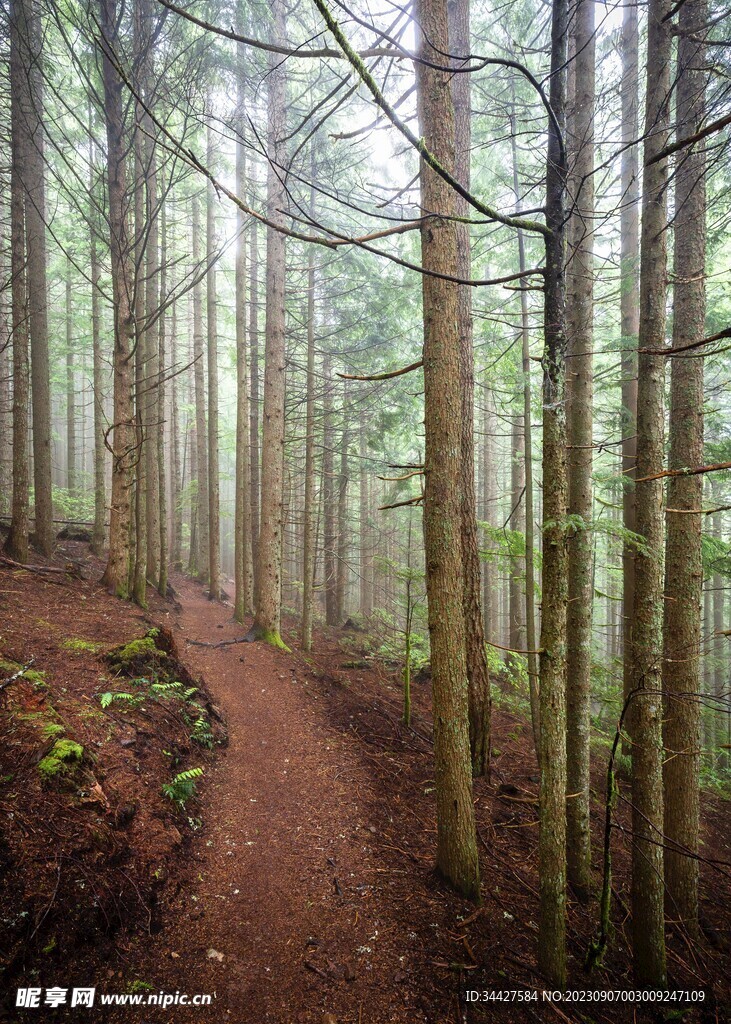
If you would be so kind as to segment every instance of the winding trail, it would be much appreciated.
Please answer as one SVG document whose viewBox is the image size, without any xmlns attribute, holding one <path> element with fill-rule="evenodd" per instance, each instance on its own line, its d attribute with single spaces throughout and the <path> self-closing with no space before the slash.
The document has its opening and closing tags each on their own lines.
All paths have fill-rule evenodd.
<svg viewBox="0 0 731 1024">
<path fill-rule="evenodd" d="M 177 894 L 165 910 L 165 929 L 131 944 L 128 963 L 156 991 L 216 994 L 212 1008 L 127 1011 L 119 1020 L 162 1021 L 232 1021 L 243 1024 L 271 1021 L 280 1024 L 387 1024 L 428 1020 L 415 1004 L 419 993 L 403 984 L 410 968 L 408 918 L 389 895 L 389 875 L 405 872 L 383 862 L 375 845 L 381 811 L 364 762 L 351 736 L 331 726 L 316 687 L 308 684 L 305 660 L 255 643 L 213 648 L 186 645 L 185 639 L 213 642 L 242 635 L 228 608 L 210 603 L 196 585 L 178 578 L 183 605 L 176 640 L 190 669 L 203 675 L 228 724 L 229 744 L 206 775 L 204 833 L 193 841 L 195 864 L 190 888 Z"/>
</svg>

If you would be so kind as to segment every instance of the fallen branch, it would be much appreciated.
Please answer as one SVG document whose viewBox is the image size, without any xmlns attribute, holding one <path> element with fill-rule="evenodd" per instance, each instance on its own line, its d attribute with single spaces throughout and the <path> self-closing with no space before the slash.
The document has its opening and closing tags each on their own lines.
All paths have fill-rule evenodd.
<svg viewBox="0 0 731 1024">
<path fill-rule="evenodd" d="M 235 645 L 243 643 L 252 642 L 246 637 L 242 637 L 231 640 L 226 640 L 215 642 L 200 641 L 192 639 L 186 638 L 185 641 L 188 645 L 198 646 L 212 648 L 221 648 L 227 646 Z"/>
<path fill-rule="evenodd" d="M 1 564 L 13 569 L 18 569 L 38 574 L 52 574 L 69 575 L 81 579 L 82 575 L 80 569 L 72 563 L 67 563 L 65 567 L 61 568 L 48 566 L 33 565 L 21 563 L 7 557 L 0 557 L 0 564 Z"/>
<path fill-rule="evenodd" d="M 24 675 L 24 674 L 31 666 L 34 662 L 36 658 L 32 657 L 28 663 L 22 667 L 11 676 L 0 684 L 0 692 L 3 690 L 13 682 Z"/>
</svg>

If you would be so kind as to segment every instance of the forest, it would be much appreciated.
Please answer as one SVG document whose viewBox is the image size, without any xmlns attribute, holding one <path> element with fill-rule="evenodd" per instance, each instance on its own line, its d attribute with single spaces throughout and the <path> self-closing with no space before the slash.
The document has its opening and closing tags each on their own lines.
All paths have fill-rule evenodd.
<svg viewBox="0 0 731 1024">
<path fill-rule="evenodd" d="M 511 1021 L 722 1021 L 731 1008 L 731 54 L 726 0 L 426 0 L 347 3 L 341 0 L 0 0 L 0 958 L 7 1020 L 73 1019 L 102 1004 L 105 1020 L 195 1020 L 334 1024 Z"/>
</svg>

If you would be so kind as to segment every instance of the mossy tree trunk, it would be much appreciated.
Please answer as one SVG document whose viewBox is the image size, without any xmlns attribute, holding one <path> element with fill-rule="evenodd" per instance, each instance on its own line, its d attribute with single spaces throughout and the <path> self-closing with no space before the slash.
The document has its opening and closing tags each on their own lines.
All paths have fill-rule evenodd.
<svg viewBox="0 0 731 1024">
<path fill-rule="evenodd" d="M 22 176 L 27 140 L 21 102 L 23 95 L 24 66 L 21 59 L 20 38 L 23 13 L 21 6 L 16 0 L 10 14 L 11 156 L 11 186 L 10 207 L 11 229 L 11 327 L 13 371 L 12 430 L 12 487 L 10 535 L 5 547 L 10 556 L 23 563 L 28 562 L 29 546 L 29 453 L 28 449 L 29 399 L 28 303 L 26 270 L 25 201 Z"/>
<path fill-rule="evenodd" d="M 220 502 L 219 451 L 218 339 L 216 254 L 217 245 L 215 212 L 217 199 L 213 185 L 209 183 L 207 188 L 206 205 L 206 256 L 208 267 L 206 280 L 208 399 L 208 473 L 209 477 L 208 500 L 209 544 L 209 595 L 212 600 L 221 600 Z M 207 129 L 207 164 L 212 168 L 215 158 L 213 129 L 209 122 Z M 210 94 L 208 107 L 213 107 Z"/>
<path fill-rule="evenodd" d="M 632 746 L 632 923 L 634 972 L 638 984 L 663 988 L 666 978 L 664 920 L 663 847 L 660 841 L 663 829 L 662 736 L 663 502 L 663 480 L 651 479 L 636 483 L 636 530 L 644 539 L 644 548 L 637 554 L 631 651 L 632 665 L 632 708 L 630 719 Z M 663 471 L 664 395 L 665 357 L 641 350 L 661 350 L 665 345 L 667 265 L 667 159 L 650 162 L 668 143 L 670 90 L 671 32 L 668 0 L 650 0 L 648 17 L 647 78 L 641 244 L 638 403 L 637 408 L 637 479 L 651 477 Z"/>
<path fill-rule="evenodd" d="M 462 390 L 461 443 L 462 554 L 465 587 L 464 603 L 467 655 L 470 743 L 473 775 L 480 776 L 489 773 L 491 705 L 480 588 L 481 581 L 476 512 L 474 423 L 474 359 L 471 287 L 459 286 L 458 303 L 461 386 Z M 462 185 L 469 189 L 471 180 L 471 74 L 463 73 L 452 76 L 451 88 L 455 119 L 455 176 Z M 449 53 L 467 55 L 470 51 L 470 0 L 453 0 L 448 5 L 449 29 Z M 457 239 L 457 276 L 469 280 L 472 269 L 470 230 L 466 223 L 458 223 L 456 227 Z M 455 207 L 458 216 L 467 218 L 469 211 L 467 201 L 456 194 Z"/>
<path fill-rule="evenodd" d="M 114 335 L 113 372 L 114 384 L 112 446 L 112 484 L 110 518 L 109 556 L 102 582 L 120 597 L 128 597 L 129 536 L 131 504 L 130 495 L 132 468 L 135 455 L 135 431 L 132 401 L 132 344 L 134 333 L 134 318 L 131 303 L 133 292 L 133 275 L 127 218 L 128 202 L 126 172 L 128 141 L 124 128 L 122 97 L 123 83 L 116 68 L 117 26 L 117 0 L 99 0 L 100 25 L 103 33 L 102 61 L 107 148 L 108 219 L 110 235 L 110 250 L 114 308 Z"/>
<path fill-rule="evenodd" d="M 579 901 L 588 901 L 591 885 L 590 840 L 590 726 L 592 649 L 593 569 L 592 523 L 593 511 L 592 479 L 593 459 L 593 297 L 595 38 L 595 0 L 578 0 L 573 25 L 575 59 L 573 109 L 567 143 L 570 149 L 570 186 L 573 208 L 570 224 L 570 291 L 567 351 L 567 368 L 568 512 L 577 519 L 568 542 L 567 693 L 567 876 Z"/>
<path fill-rule="evenodd" d="M 566 982 L 566 633 L 567 602 L 567 536 L 566 531 L 567 489 L 565 399 L 566 311 L 565 255 L 566 158 L 558 133 L 550 121 L 546 181 L 546 222 L 551 234 L 546 235 L 543 379 L 543 588 L 540 667 L 540 796 L 539 853 L 540 900 L 539 921 L 539 967 L 545 978 L 560 989 Z M 568 13 L 566 0 L 554 0 L 552 18 L 550 103 L 561 131 L 565 122 Z"/>
<path fill-rule="evenodd" d="M 273 645 L 284 646 L 280 635 L 283 528 L 285 411 L 285 236 L 270 226 L 267 231 L 266 336 L 262 447 L 261 516 L 258 557 L 258 600 L 252 635 Z M 273 54 L 268 79 L 268 116 L 267 139 L 269 163 L 267 187 L 267 214 L 275 222 L 281 222 L 286 199 L 281 173 L 284 157 L 285 113 L 285 79 L 281 61 Z M 273 0 L 273 39 L 281 44 L 286 36 L 285 14 L 282 0 Z"/>
<path fill-rule="evenodd" d="M 700 807 L 699 781 L 701 736 L 700 692 L 701 614 L 703 574 L 701 550 L 701 516 L 669 510 L 699 510 L 703 503 L 703 476 L 673 477 L 669 479 L 666 547 L 663 685 L 664 689 L 664 785 L 666 901 L 666 914 L 698 938 L 699 823 Z M 706 230 L 705 156 L 702 148 L 685 153 L 675 169 L 676 205 L 674 244 L 673 348 L 680 348 L 705 337 L 705 270 Z M 679 358 L 671 359 L 670 434 L 669 469 L 702 465 L 704 445 L 704 360 Z M 696 40 L 702 35 L 707 15 L 706 0 L 688 0 L 679 11 L 676 138 L 693 135 L 702 125 L 705 109 L 704 46 Z"/>
<path fill-rule="evenodd" d="M 620 215 L 620 312 L 622 341 L 621 362 L 622 500 L 624 530 L 634 532 L 636 526 L 634 481 L 637 449 L 636 429 L 637 411 L 637 350 L 639 330 L 639 242 L 640 178 L 638 162 L 639 108 L 639 45 L 638 10 L 635 0 L 623 0 L 623 15 L 621 41 L 622 73 L 621 96 L 621 112 L 622 120 L 621 191 L 624 198 Z M 632 688 L 632 643 L 635 569 L 635 547 L 626 538 L 623 543 L 622 568 L 623 692 L 626 701 Z M 624 753 L 630 755 L 629 744 L 624 743 Z"/>
<path fill-rule="evenodd" d="M 472 799 L 464 597 L 465 589 L 461 539 L 462 534 L 461 475 L 455 452 L 461 452 L 462 394 L 460 372 L 458 285 L 444 279 L 422 275 L 424 328 L 425 462 L 424 539 L 433 689 L 434 745 L 437 812 L 437 868 L 463 895 L 479 900 L 480 884 L 474 809 Z M 422 263 L 425 269 L 454 276 L 458 265 L 457 235 L 454 222 L 455 203 L 453 190 L 421 160 L 421 209 L 442 216 L 424 221 L 421 230 Z M 447 74 L 419 62 L 416 67 L 418 120 L 428 149 L 445 169 L 454 170 L 455 142 L 454 112 Z M 446 0 L 418 0 L 415 17 L 421 29 L 419 51 L 432 63 L 443 64 L 444 56 L 429 42 L 449 39 Z"/>
</svg>

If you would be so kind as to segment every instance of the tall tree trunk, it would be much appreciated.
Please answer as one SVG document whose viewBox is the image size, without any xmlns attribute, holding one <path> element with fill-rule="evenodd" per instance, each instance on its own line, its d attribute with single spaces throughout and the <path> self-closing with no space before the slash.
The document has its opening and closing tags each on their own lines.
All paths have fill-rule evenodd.
<svg viewBox="0 0 731 1024">
<path fill-rule="evenodd" d="M 314 246 L 309 246 L 308 251 L 307 303 L 307 346 L 306 391 L 305 458 L 305 484 L 303 522 L 303 596 L 301 630 L 301 641 L 303 650 L 310 651 L 312 646 L 313 606 L 315 565 L 315 423 L 315 291 L 316 283 Z M 314 187 L 310 195 L 311 210 L 314 216 Z M 312 170 L 314 174 L 314 159 Z"/>
<path fill-rule="evenodd" d="M 590 734 L 593 584 L 592 516 L 593 422 L 593 295 L 595 39 L 595 0 L 579 0 L 574 15 L 574 105 L 569 137 L 573 210 L 570 222 L 570 314 L 567 345 L 568 366 L 566 404 L 568 452 L 568 511 L 581 525 L 574 527 L 568 542 L 567 685 L 567 876 L 579 901 L 588 902 L 591 884 L 590 837 Z"/>
<path fill-rule="evenodd" d="M 637 352 L 639 329 L 639 238 L 640 178 L 638 162 L 639 114 L 639 46 L 638 9 L 635 0 L 623 0 L 623 15 L 621 45 L 622 64 L 621 97 L 622 127 L 621 183 L 622 201 L 621 209 L 620 306 L 622 342 L 621 365 L 623 520 L 624 531 L 636 532 L 634 480 L 637 450 Z M 635 547 L 625 539 L 623 543 L 622 576 L 623 693 L 626 702 L 632 689 L 632 646 L 635 568 Z M 624 753 L 628 756 L 631 752 L 629 744 L 624 743 Z"/>
<path fill-rule="evenodd" d="M 23 164 L 20 171 L 25 191 L 25 213 L 26 265 L 31 364 L 35 544 L 44 555 L 51 555 L 54 542 L 52 493 L 51 410 L 48 334 L 48 313 L 44 137 L 43 118 L 44 105 L 41 15 L 33 0 L 17 0 L 17 26 L 20 58 L 23 70 L 20 99 L 20 109 L 24 131 L 27 135 Z"/>
<path fill-rule="evenodd" d="M 663 827 L 662 756 L 662 725 L 663 491 L 663 481 L 655 479 L 636 483 L 636 530 L 644 539 L 644 548 L 637 552 L 632 639 L 632 712 L 630 718 L 632 745 L 632 913 L 634 969 L 637 983 L 664 987 L 666 975 L 664 924 L 663 847 L 659 841 Z M 670 95 L 671 28 L 669 20 L 670 0 L 650 0 L 648 13 L 647 84 L 645 124 L 640 289 L 639 362 L 637 420 L 637 480 L 663 472 L 664 385 L 664 357 L 641 351 L 644 347 L 656 351 L 665 347 L 667 252 L 667 159 L 649 162 L 667 145 Z"/>
<path fill-rule="evenodd" d="M 188 377 L 188 404 L 193 411 L 188 420 L 188 434 L 189 442 L 187 446 L 189 452 L 190 468 L 189 478 L 192 492 L 189 504 L 190 520 L 190 534 L 188 560 L 188 573 L 197 577 L 199 548 L 198 533 L 198 437 L 197 424 L 198 418 L 197 389 L 195 374 L 194 307 L 194 289 L 190 290 L 188 308 L 188 354 L 193 366 L 193 371 Z M 185 476 L 182 483 L 185 484 Z"/>
<path fill-rule="evenodd" d="M 524 522 L 525 466 L 525 444 L 523 436 L 524 419 L 522 415 L 511 416 L 510 502 L 511 514 L 509 524 L 510 529 L 519 533 L 523 532 Z M 508 646 L 516 652 L 525 648 L 525 596 L 523 586 L 524 559 L 516 552 L 510 556 L 509 599 L 509 631 Z M 506 659 L 509 664 L 511 655 L 507 654 Z"/>
<path fill-rule="evenodd" d="M 530 340 L 528 296 L 523 288 L 520 293 L 521 309 L 521 351 L 523 382 L 523 408 L 522 423 L 523 431 L 525 534 L 525 611 L 527 662 L 532 729 L 536 753 L 540 750 L 539 673 L 538 669 L 536 612 L 535 603 L 535 524 L 532 429 L 532 397 L 530 368 Z M 521 198 L 517 141 L 517 134 L 513 117 L 511 141 L 513 170 L 513 187 L 518 212 L 521 207 Z M 524 233 L 521 228 L 517 230 L 519 269 L 523 273 L 527 268 Z"/>
<path fill-rule="evenodd" d="M 156 315 L 162 299 L 160 276 L 160 236 L 157 159 L 154 124 L 148 115 L 144 113 L 142 121 L 145 136 L 142 148 L 144 163 L 145 195 L 145 222 L 146 242 L 144 246 L 145 265 L 144 288 L 145 324 L 143 346 L 145 392 L 142 396 L 146 493 L 145 511 L 146 519 L 146 572 L 151 581 L 159 581 L 160 545 L 160 496 L 161 482 L 158 471 L 158 448 L 164 415 L 160 415 L 159 385 L 162 369 L 159 360 L 159 325 L 151 322 Z M 153 103 L 153 57 L 151 0 L 140 0 L 145 20 L 142 87 L 149 103 Z"/>
<path fill-rule="evenodd" d="M 424 534 L 433 691 L 434 743 L 437 816 L 437 869 L 462 894 L 479 901 L 480 887 L 474 808 L 472 800 L 465 618 L 464 613 L 465 582 L 462 560 L 462 478 L 456 452 L 461 450 L 462 389 L 460 376 L 459 289 L 453 282 L 423 274 L 425 425 L 425 477 Z M 420 172 L 422 209 L 446 218 L 425 220 L 421 228 L 422 265 L 427 270 L 454 276 L 459 263 L 453 190 L 422 161 Z M 418 121 L 427 146 L 442 166 L 452 172 L 455 161 L 455 122 L 448 74 L 420 62 L 416 65 Z M 420 27 L 419 50 L 431 63 L 442 64 L 444 56 L 429 42 L 448 39 L 446 0 L 417 0 L 416 21 Z"/>
<path fill-rule="evenodd" d="M 126 164 L 128 144 L 124 128 L 122 101 L 122 81 L 116 69 L 117 53 L 117 0 L 99 0 L 100 22 L 102 37 L 104 100 L 107 143 L 107 176 L 111 263 L 114 309 L 114 351 L 113 355 L 114 401 L 112 440 L 112 483 L 110 521 L 109 554 L 103 582 L 111 591 L 121 597 L 128 596 L 128 581 L 131 473 L 136 453 L 132 395 L 131 353 L 134 330 L 134 317 L 132 307 L 133 281 L 127 220 L 127 205 Z"/>
<path fill-rule="evenodd" d="M 235 268 L 236 312 L 236 357 L 237 389 L 236 450 L 234 575 L 235 589 L 234 615 L 241 623 L 252 608 L 250 454 L 247 341 L 246 320 L 246 301 L 247 283 L 245 214 L 237 207 L 237 244 Z M 243 142 L 245 122 L 245 49 L 240 43 L 237 52 L 237 115 L 240 138 L 236 147 L 236 191 L 241 198 L 246 196 L 246 154 Z M 237 8 L 239 27 L 243 29 L 243 8 L 240 3 Z"/>
<path fill-rule="evenodd" d="M 182 545 L 183 523 L 182 493 L 184 476 L 184 464 L 181 464 L 181 439 L 179 397 L 180 379 L 178 373 L 178 302 L 173 302 L 171 308 L 171 363 L 172 373 L 170 383 L 170 434 L 171 456 L 171 530 L 170 558 L 171 566 L 174 571 L 182 571 Z M 183 435 L 187 442 L 187 430 Z M 171 292 L 175 289 L 171 286 Z"/>
<path fill-rule="evenodd" d="M 93 553 L 100 558 L 104 550 L 106 507 L 104 400 L 104 372 L 102 362 L 100 292 L 101 268 L 99 256 L 99 218 L 97 204 L 100 200 L 97 195 L 94 155 L 94 145 L 92 141 L 90 148 L 89 181 L 90 209 L 89 235 L 90 247 L 91 321 L 92 343 L 93 381 L 94 465 L 94 522 L 91 545 Z M 91 130 L 93 126 L 91 111 L 89 119 Z"/>
<path fill-rule="evenodd" d="M 216 193 L 210 182 L 207 191 L 206 216 L 206 247 L 209 266 L 206 280 L 208 388 L 208 470 L 209 476 L 208 503 L 209 535 L 209 595 L 212 600 L 221 600 L 220 500 L 219 445 L 218 350 L 217 307 L 217 289 L 215 255 L 217 245 L 215 215 Z M 213 131 L 209 123 L 207 130 L 207 164 L 212 167 L 214 158 Z"/>
<path fill-rule="evenodd" d="M 156 392 L 156 417 L 157 421 L 156 436 L 157 443 L 156 458 L 156 469 L 158 505 L 159 553 L 159 568 L 157 580 L 158 591 L 164 598 L 167 593 L 169 565 L 167 482 L 166 463 L 166 444 L 165 427 L 167 418 L 165 377 L 166 369 L 166 309 L 160 308 L 158 324 L 158 371 Z M 160 307 L 167 299 L 167 230 L 166 207 L 163 199 L 160 211 L 160 252 L 159 300 Z M 172 435 L 169 446 L 172 447 Z"/>
<path fill-rule="evenodd" d="M 285 646 L 280 636 L 284 481 L 285 393 L 285 237 L 272 226 L 267 231 L 266 336 L 261 491 L 261 522 L 258 557 L 258 603 L 252 632 L 254 637 L 281 647 Z M 284 70 L 278 57 L 272 56 L 268 80 L 268 151 L 267 210 L 270 220 L 281 223 L 286 200 L 280 169 L 284 159 L 285 109 L 286 104 Z M 286 36 L 283 0 L 272 0 L 275 42 L 281 43 Z"/>
<path fill-rule="evenodd" d="M 665 856 L 666 910 L 668 918 L 679 921 L 694 937 L 698 938 L 698 912 L 701 713 L 700 695 L 701 611 L 703 577 L 700 515 L 667 514 L 663 683 L 664 695 L 664 794 L 666 850 Z M 705 220 L 706 216 L 705 157 L 702 148 L 681 154 L 675 176 L 673 346 L 678 349 L 705 337 Z M 669 469 L 703 464 L 704 417 L 703 359 L 672 358 L 671 363 L 670 433 Z M 706 0 L 689 0 L 680 9 L 677 65 L 676 134 L 678 139 L 695 134 L 702 126 L 705 110 L 705 48 L 696 40 L 702 36 L 707 16 Z M 670 477 L 668 485 L 668 509 L 701 509 L 703 494 L 702 476 Z"/>
<path fill-rule="evenodd" d="M 134 601 L 141 607 L 146 607 L 147 570 L 148 496 L 149 441 L 148 430 L 149 425 L 148 356 L 149 336 L 145 322 L 146 306 L 145 267 L 147 244 L 146 171 L 149 148 L 142 102 L 135 99 L 134 166 L 135 181 L 134 186 L 135 273 L 134 296 L 135 338 L 134 350 L 135 372 L 135 416 L 138 448 L 135 468 L 134 525 L 131 532 L 130 545 L 134 545 L 134 563 L 130 571 L 130 585 Z M 146 66 L 149 46 L 149 23 L 146 16 L 145 0 L 134 0 L 133 13 L 133 48 L 135 79 L 134 84 L 139 94 L 144 94 Z"/>
<path fill-rule="evenodd" d="M 475 476 L 474 416 L 474 361 L 471 287 L 464 285 L 459 288 L 458 301 L 461 388 L 462 392 L 461 435 L 461 529 L 464 584 L 464 614 L 465 618 L 470 742 L 473 775 L 480 776 L 489 773 L 491 700 L 480 593 L 481 579 L 477 527 Z M 454 170 L 457 180 L 466 188 L 470 188 L 471 118 L 471 74 L 463 73 L 452 76 L 451 88 L 455 122 L 455 147 Z M 453 0 L 448 3 L 449 52 L 457 55 L 470 53 L 470 0 Z M 472 268 L 469 225 L 461 222 L 456 225 L 457 243 L 457 275 L 466 280 L 470 279 Z M 468 218 L 468 203 L 460 196 L 454 196 L 457 216 Z"/>
<path fill-rule="evenodd" d="M 206 412 L 204 350 L 202 315 L 202 285 L 198 280 L 193 287 L 193 333 L 197 479 L 196 502 L 196 566 L 198 578 L 203 581 L 209 581 L 209 503 L 208 499 L 209 481 Z M 194 272 L 198 276 L 202 265 L 200 247 L 200 208 L 198 194 L 192 197 L 192 241 Z"/>
<path fill-rule="evenodd" d="M 347 521 L 348 503 L 348 451 L 349 441 L 347 391 L 347 382 L 343 381 L 343 426 L 341 436 L 340 468 L 338 482 L 338 498 L 337 515 L 338 519 L 335 605 L 335 616 L 337 624 L 342 624 L 346 617 L 347 558 L 348 548 L 348 525 Z"/>
<path fill-rule="evenodd" d="M 10 535 L 6 544 L 7 553 L 20 562 L 27 563 L 29 552 L 29 497 L 28 448 L 29 399 L 28 304 L 26 268 L 25 195 L 22 176 L 28 142 L 24 113 L 21 106 L 25 74 L 21 43 L 23 15 L 22 4 L 16 0 L 11 11 L 10 24 L 11 184 L 10 214 L 11 218 L 11 324 L 13 367 L 12 439 L 12 490 Z"/>
<path fill-rule="evenodd" d="M 543 496 L 543 590 L 540 667 L 540 777 L 539 870 L 540 885 L 539 966 L 545 977 L 558 988 L 564 987 L 566 976 L 566 702 L 565 698 L 566 672 L 567 558 L 566 524 L 567 492 L 565 397 L 566 354 L 565 261 L 566 158 L 557 132 L 550 121 L 546 181 L 546 222 L 550 232 L 546 237 L 545 310 L 543 370 Z M 568 13 L 566 0 L 554 0 L 552 16 L 550 103 L 561 130 L 565 122 Z"/>
<path fill-rule="evenodd" d="M 250 379 L 250 454 L 251 534 L 254 608 L 258 607 L 258 563 L 260 516 L 260 485 L 259 412 L 260 395 L 259 376 L 259 327 L 258 304 L 259 300 L 258 277 L 258 246 L 257 221 L 253 218 L 250 230 L 250 264 L 249 317 Z"/>
<path fill-rule="evenodd" d="M 13 334 L 12 294 L 8 295 L 8 290 L 4 287 L 0 292 L 0 511 L 5 516 L 10 510 L 12 487 L 12 411 L 10 358 Z M 0 203 L 0 280 L 12 282 L 13 278 L 9 252 L 7 248 L 6 226 L 10 220 L 5 218 L 8 212 L 6 202 Z M 12 178 L 12 126 L 11 124 L 10 155 L 11 169 L 10 173 Z"/>
<path fill-rule="evenodd" d="M 715 568 L 711 581 L 713 616 L 713 637 L 711 647 L 713 658 L 713 702 L 716 709 L 714 737 L 714 744 L 718 766 L 722 767 L 726 761 L 725 752 L 721 749 L 727 741 L 726 731 L 729 714 L 728 709 L 728 685 L 724 654 L 725 637 L 720 634 L 729 626 L 724 620 L 724 587 L 725 577 Z M 713 515 L 712 535 L 719 545 L 723 539 L 723 512 L 718 512 Z M 721 488 L 717 485 L 712 488 L 712 493 L 717 501 L 722 497 Z"/>
<path fill-rule="evenodd" d="M 72 497 L 76 494 L 78 485 L 77 474 L 76 402 L 76 385 L 74 359 L 74 350 L 71 263 L 67 259 L 65 287 L 66 353 L 66 395 L 67 399 L 66 418 L 67 444 L 67 488 Z"/>
<path fill-rule="evenodd" d="M 372 536 L 370 526 L 371 509 L 369 479 L 367 460 L 367 431 L 365 410 L 361 408 L 359 419 L 359 504 L 360 508 L 359 531 L 360 555 L 359 559 L 360 577 L 360 597 L 359 608 L 361 616 L 370 617 L 373 611 L 373 595 Z"/>
<path fill-rule="evenodd" d="M 482 474 L 483 520 L 491 527 L 496 526 L 497 499 L 495 470 L 494 419 L 494 398 L 488 383 L 484 393 Z M 493 642 L 499 642 L 500 630 L 500 597 L 498 583 L 498 573 L 496 563 L 488 558 L 483 567 L 483 610 L 485 634 Z M 488 532 L 486 537 L 485 546 L 488 552 L 494 551 L 494 544 Z"/>
<path fill-rule="evenodd" d="M 135 468 L 134 511 L 134 526 L 131 541 L 135 548 L 134 565 L 132 569 L 131 588 L 134 601 L 142 607 L 146 607 L 147 561 L 147 523 L 148 469 L 147 450 L 150 442 L 147 433 L 147 385 L 146 370 L 148 365 L 147 354 L 147 333 L 144 329 L 144 253 L 139 246 L 140 233 L 144 231 L 141 217 L 135 216 L 138 244 L 135 262 L 137 269 L 135 292 L 135 414 L 138 450 Z"/>
<path fill-rule="evenodd" d="M 331 371 L 331 356 L 326 354 L 323 361 L 324 396 L 323 407 L 323 444 L 322 477 L 324 534 L 323 540 L 325 615 L 327 625 L 338 625 L 336 596 L 337 582 L 336 551 L 337 536 L 336 531 L 336 499 L 334 465 L 334 432 Z"/>
</svg>

